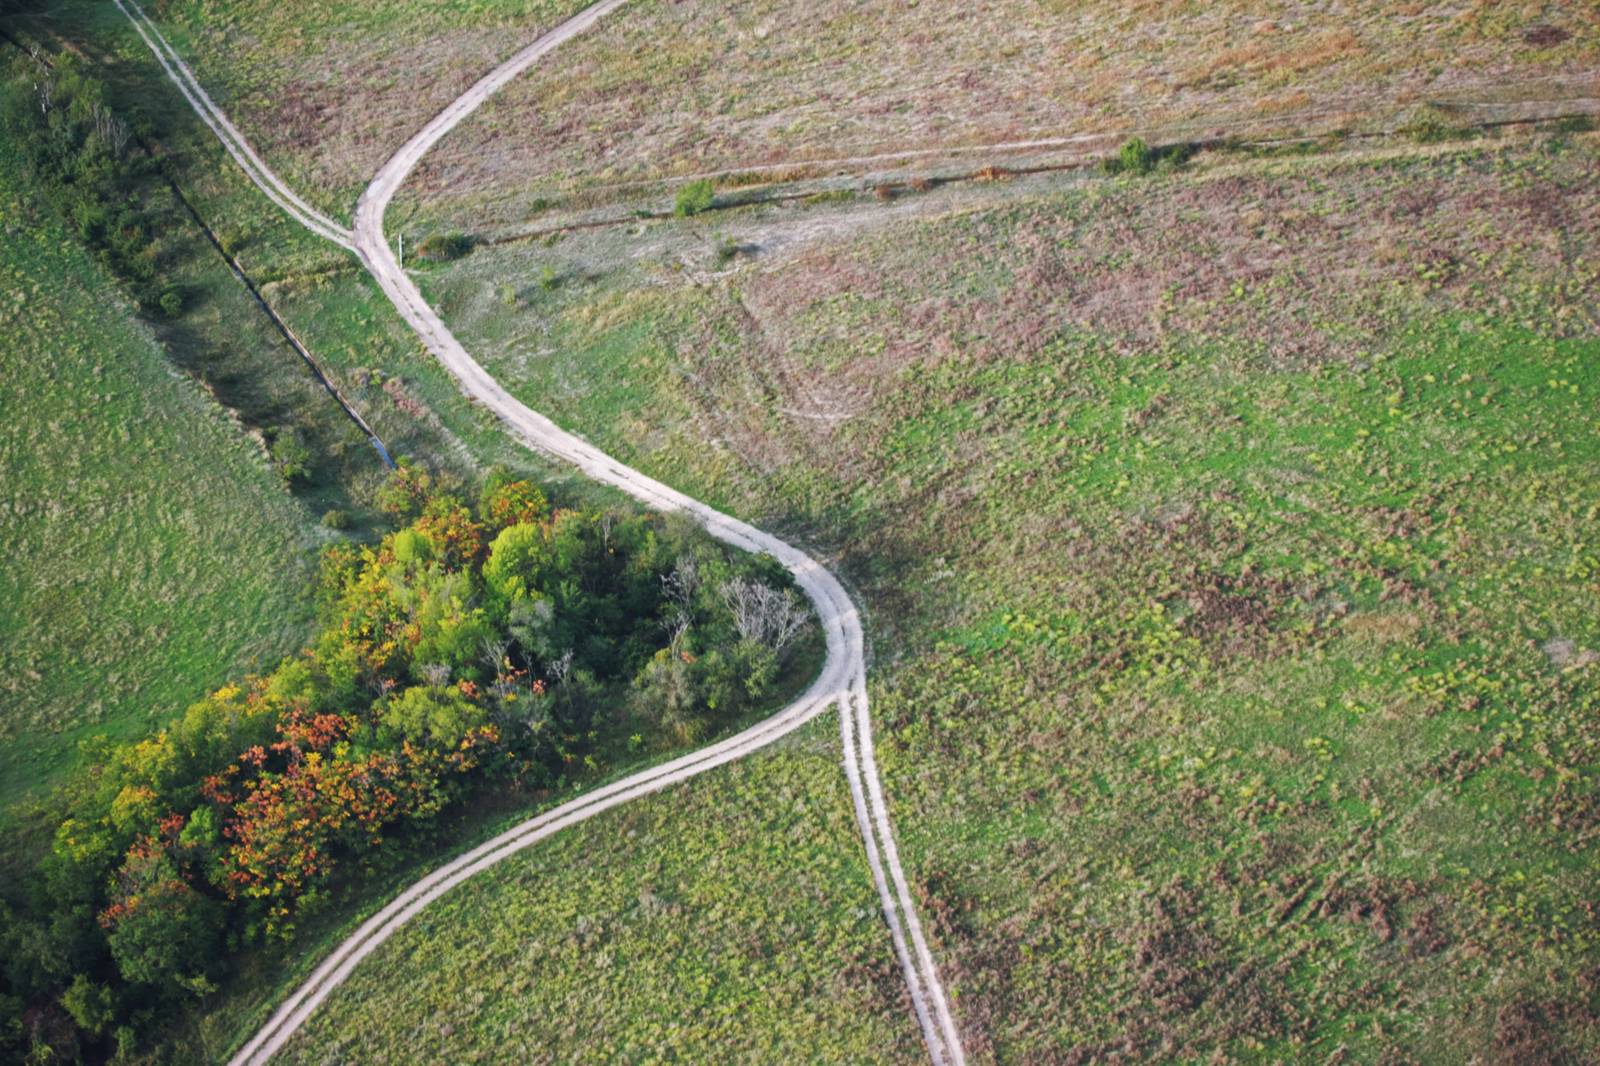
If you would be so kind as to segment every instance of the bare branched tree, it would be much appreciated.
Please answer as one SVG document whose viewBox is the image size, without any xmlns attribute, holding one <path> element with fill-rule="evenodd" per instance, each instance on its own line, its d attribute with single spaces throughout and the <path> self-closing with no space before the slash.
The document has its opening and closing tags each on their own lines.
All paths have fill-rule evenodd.
<svg viewBox="0 0 1600 1066">
<path fill-rule="evenodd" d="M 661 577 L 663 596 L 676 608 L 659 623 L 669 635 L 669 644 L 675 648 L 689 628 L 692 620 L 690 609 L 693 592 L 699 585 L 698 558 L 692 551 L 679 557 L 672 572 Z"/>
<path fill-rule="evenodd" d="M 683 636 L 689 630 L 691 619 L 687 611 L 680 609 L 662 621 L 661 624 L 668 634 L 670 647 L 677 648 Z"/>
<path fill-rule="evenodd" d="M 113 150 L 115 154 L 120 155 L 125 147 L 128 139 L 128 130 L 123 120 L 109 109 L 103 107 L 98 103 L 93 103 L 90 108 L 95 125 L 96 135 Z"/>
<path fill-rule="evenodd" d="M 661 577 L 664 596 L 681 610 L 686 611 L 690 605 L 692 594 L 699 584 L 698 559 L 694 553 L 690 552 L 679 557 L 672 572 Z"/>
<path fill-rule="evenodd" d="M 546 663 L 547 672 L 552 680 L 558 684 L 564 683 L 567 679 L 571 672 L 573 660 L 573 650 L 569 648 L 558 658 Z"/>
<path fill-rule="evenodd" d="M 448 683 L 452 671 L 450 665 L 446 663 L 431 663 L 422 665 L 421 669 L 430 686 L 436 689 L 441 688 Z"/>
<path fill-rule="evenodd" d="M 483 654 L 483 661 L 499 672 L 506 666 L 506 654 L 510 645 L 508 641 L 502 640 L 494 640 L 488 637 L 483 637 L 480 641 Z"/>
<path fill-rule="evenodd" d="M 793 590 L 779 590 L 758 581 L 735 577 L 719 586 L 719 594 L 733 618 L 735 627 L 742 638 L 764 644 L 781 657 L 790 646 L 811 627 L 812 610 L 799 604 Z"/>
</svg>

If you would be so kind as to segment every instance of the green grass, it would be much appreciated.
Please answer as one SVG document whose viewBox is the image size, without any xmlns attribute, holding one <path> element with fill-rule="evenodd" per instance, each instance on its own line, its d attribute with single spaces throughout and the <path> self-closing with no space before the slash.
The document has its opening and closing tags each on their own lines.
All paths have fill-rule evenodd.
<svg viewBox="0 0 1600 1066">
<path fill-rule="evenodd" d="M 304 553 L 321 539 L 249 438 L 209 398 L 173 372 L 150 330 L 29 188 L 12 153 L 0 153 L 1 292 L 0 386 L 6 413 L 0 437 L 6 499 L 0 534 L 7 562 L 0 587 L 0 769 L 0 802 L 10 806 L 75 763 L 75 744 L 90 735 L 137 736 L 227 678 L 292 651 L 309 631 L 310 609 L 300 600 L 310 574 Z"/>
<path fill-rule="evenodd" d="M 1592 807 L 1600 734 L 1593 540 L 1599 508 L 1593 339 L 1555 341 L 1518 328 L 1485 330 L 1446 320 L 1407 339 L 1368 375 L 1341 370 L 1252 380 L 1208 365 L 1057 349 L 1075 384 L 1098 397 L 1050 428 L 1018 433 L 994 460 L 1004 484 L 1025 484 L 1026 517 L 1065 527 L 1023 559 L 981 559 L 965 584 L 977 616 L 878 688 L 878 712 L 893 725 L 879 750 L 908 854 L 929 897 L 967 1014 L 999 1060 L 1084 1046 L 1107 1054 L 1132 1026 L 1179 1060 L 1223 1053 L 1259 1063 L 1342 1043 L 1355 1060 L 1466 1061 L 1500 1039 L 1526 1039 L 1535 1057 L 1588 1045 L 1548 1013 L 1548 1002 L 1589 1003 L 1570 975 L 1600 954 L 1600 931 L 1583 911 L 1595 864 L 1572 810 Z M 1050 401 L 1038 380 L 1009 367 L 976 382 L 1023 421 Z M 1022 516 L 1004 491 L 989 495 L 977 522 L 1015 530 Z M 1139 432 L 1123 421 L 1159 393 L 1164 411 Z M 1456 408 L 1469 389 L 1493 399 L 1468 417 Z M 1208 426 L 1204 413 L 1219 403 L 1240 421 Z M 945 418 L 947 435 L 971 415 L 958 404 Z M 1535 1019 L 1528 1033 L 1506 1035 L 1523 1014 Z"/>
<path fill-rule="evenodd" d="M 365 961 L 282 1052 L 288 1062 L 317 1062 L 325 1059 L 490 1062 L 916 1062 L 925 1054 L 903 997 L 903 985 L 859 848 L 848 790 L 838 767 L 837 721 L 831 714 L 760 754 L 597 817 L 500 864 L 433 905 Z"/>
<path fill-rule="evenodd" d="M 873 628 L 882 758 L 914 886 L 938 945 L 974 1062 L 1088 1059 L 1463 1061 L 1480 1054 L 1538 1063 L 1594 1053 L 1581 1022 L 1600 1006 L 1582 981 L 1600 952 L 1586 894 L 1593 879 L 1596 603 L 1595 278 L 1599 209 L 1593 138 L 1563 136 L 1317 158 L 1199 160 L 1191 177 L 978 189 L 885 230 L 888 207 L 745 208 L 717 220 L 741 247 L 795 234 L 789 251 L 714 265 L 716 243 L 689 223 L 641 223 L 635 243 L 604 232 L 547 246 L 490 248 L 428 272 L 423 285 L 471 350 L 533 407 L 686 492 L 830 551 L 861 594 Z M 808 818 L 752 805 L 788 752 L 609 815 L 455 893 L 432 928 L 412 927 L 311 1023 L 299 1055 L 485 1057 L 562 1050 L 643 1061 L 677 1038 L 684 1058 L 859 1060 L 868 1047 L 920 1054 L 885 944 L 842 919 L 872 906 L 833 755 L 806 763 Z M 288 231 L 223 169 L 196 189 L 208 212 L 260 233 L 245 255 L 342 380 L 379 367 L 428 409 L 412 420 L 378 387 L 356 396 L 411 448 L 462 477 L 513 446 L 464 402 L 350 264 Z M 345 68 L 363 25 L 321 52 L 294 38 L 295 21 L 210 23 L 193 19 L 193 46 L 236 68 L 264 106 L 251 129 L 295 130 L 275 104 L 383 99 L 405 88 L 385 70 Z M 325 138 L 269 146 L 326 204 L 348 203 L 391 134 L 349 131 L 344 155 Z M 1265 64 L 1243 81 L 1285 108 L 1323 76 L 1407 76 L 1375 47 L 1357 66 Z M 1515 44 L 1526 16 L 1492 13 L 1440 32 Z M 484 53 L 439 47 L 462 79 L 510 41 L 484 28 Z M 753 828 L 798 826 L 814 850 L 766 853 Z M 456 151 L 520 114 L 511 98 L 464 129 Z M 789 1000 L 715 1027 L 767 983 Z M 1286 38 L 1259 35 L 1225 46 L 1270 62 Z M 870 971 L 836 1004 L 823 983 L 856 963 Z M 423 174 L 415 221 L 449 214 Z M 791 221 L 825 213 L 844 222 L 832 237 Z M 777 947 L 824 945 L 790 970 Z M 849 882 L 854 901 L 813 898 Z M 1568 58 L 1590 62 L 1582 33 Z"/>
<path fill-rule="evenodd" d="M 873 681 L 886 780 L 910 870 L 953 986 L 973 1062 L 1107 1060 L 1129 1043 L 1152 1060 L 1274 1062 L 1343 1051 L 1347 1061 L 1556 1061 L 1595 1050 L 1577 1019 L 1600 1005 L 1576 977 L 1600 958 L 1600 928 L 1588 914 L 1596 766 L 1600 766 L 1597 405 L 1593 143 L 1559 138 L 1329 159 L 1215 160 L 1188 177 L 999 191 L 884 235 L 855 207 L 847 232 L 709 279 L 706 235 L 668 223 L 542 247 L 485 249 L 424 281 L 463 339 L 516 392 L 625 460 L 699 497 L 833 550 L 865 600 L 880 657 Z M 755 244 L 805 225 L 760 209 L 730 221 L 729 239 Z M 570 283 L 533 285 L 547 264 Z"/>
</svg>

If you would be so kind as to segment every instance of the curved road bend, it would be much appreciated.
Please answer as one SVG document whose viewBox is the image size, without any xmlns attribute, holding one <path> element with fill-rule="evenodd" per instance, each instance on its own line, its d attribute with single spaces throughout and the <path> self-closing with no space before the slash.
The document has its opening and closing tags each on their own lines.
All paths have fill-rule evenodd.
<svg viewBox="0 0 1600 1066">
<path fill-rule="evenodd" d="M 116 0 L 184 95 L 255 184 L 308 229 L 355 252 L 426 346 L 455 377 L 463 393 L 495 413 L 528 447 L 572 463 L 590 477 L 619 488 L 655 509 L 689 512 L 716 538 L 745 550 L 770 554 L 784 564 L 813 602 L 826 635 L 827 655 L 822 673 L 801 698 L 772 717 L 727 740 L 602 788 L 523 823 L 438 869 L 404 891 L 340 945 L 231 1061 L 230 1066 L 264 1065 L 361 960 L 434 899 L 472 875 L 562 829 L 616 805 L 686 779 L 763 747 L 837 703 L 847 779 L 884 915 L 932 1061 L 939 1066 L 964 1066 L 964 1051 L 901 867 L 874 755 L 860 615 L 841 585 L 824 567 L 787 543 L 723 514 L 621 464 L 522 404 L 489 376 L 452 335 L 396 261 L 383 234 L 383 214 L 396 191 L 430 147 L 501 87 L 545 55 L 626 1 L 602 0 L 546 34 L 485 76 L 439 114 L 387 161 L 358 201 L 353 234 L 315 211 L 272 173 L 204 91 L 193 74 L 133 0 Z"/>
</svg>

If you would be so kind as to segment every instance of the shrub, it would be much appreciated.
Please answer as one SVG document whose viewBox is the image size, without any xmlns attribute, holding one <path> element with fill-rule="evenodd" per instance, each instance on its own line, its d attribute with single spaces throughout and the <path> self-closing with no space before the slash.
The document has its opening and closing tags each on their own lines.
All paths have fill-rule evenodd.
<svg viewBox="0 0 1600 1066">
<path fill-rule="evenodd" d="M 1135 137 L 1123 144 L 1119 151 L 1117 159 L 1118 171 L 1141 175 L 1150 171 L 1154 164 L 1153 155 L 1150 148 L 1142 138 Z"/>
<path fill-rule="evenodd" d="M 674 217 L 687 217 L 706 211 L 712 206 L 714 198 L 714 186 L 710 179 L 704 179 L 683 185 L 676 194 Z"/>
<path fill-rule="evenodd" d="M 299 438 L 297 431 L 291 427 L 285 427 L 276 431 L 271 444 L 270 455 L 281 476 L 288 482 L 309 477 L 311 456 L 309 450 Z"/>
<path fill-rule="evenodd" d="M 1119 174 L 1146 175 L 1153 172 L 1164 174 L 1169 174 L 1177 170 L 1195 154 L 1197 146 L 1191 143 L 1154 147 L 1148 145 L 1141 138 L 1135 137 L 1126 142 L 1120 149 L 1117 156 L 1105 161 L 1103 166 L 1106 173 L 1114 175 Z M 1231 137 L 1224 146 L 1232 151 L 1243 143 Z"/>
<path fill-rule="evenodd" d="M 931 191 L 935 184 L 928 178 L 919 177 L 911 179 L 909 183 L 910 188 L 917 192 L 924 192 Z"/>
<path fill-rule="evenodd" d="M 335 508 L 324 513 L 321 520 L 323 526 L 331 530 L 341 531 L 350 528 L 350 518 L 347 512 Z"/>
<path fill-rule="evenodd" d="M 471 252 L 475 244 L 473 239 L 460 232 L 455 232 L 448 234 L 435 234 L 426 239 L 415 254 L 418 258 L 437 261 L 449 261 L 461 258 Z"/>
<path fill-rule="evenodd" d="M 882 201 L 891 201 L 894 197 L 894 191 L 892 186 L 888 184 L 878 184 L 874 191 L 877 198 Z"/>
<path fill-rule="evenodd" d="M 182 288 L 177 285 L 168 285 L 162 291 L 159 301 L 159 305 L 164 315 L 170 318 L 180 317 L 184 309 L 185 300 Z"/>
</svg>

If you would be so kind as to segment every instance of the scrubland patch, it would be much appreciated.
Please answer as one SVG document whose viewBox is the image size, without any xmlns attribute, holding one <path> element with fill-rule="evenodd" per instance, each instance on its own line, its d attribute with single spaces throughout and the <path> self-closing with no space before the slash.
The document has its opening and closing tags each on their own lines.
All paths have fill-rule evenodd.
<svg viewBox="0 0 1600 1066">
<path fill-rule="evenodd" d="M 283 178 L 324 210 L 347 221 L 358 193 L 383 161 L 430 118 L 498 63 L 583 7 L 581 3 L 538 0 L 497 0 L 487 3 L 397 1 L 336 3 L 211 0 L 155 0 L 146 10 L 171 37 L 210 93 Z"/>
<path fill-rule="evenodd" d="M 1009 0 L 980 12 L 942 0 L 789 7 L 762 0 L 719 6 L 642 0 L 615 13 L 502 90 L 425 158 L 411 182 L 413 192 L 449 209 L 452 225 L 515 224 L 551 205 L 572 206 L 613 184 L 764 166 L 795 167 L 843 157 L 1024 142 L 1137 128 L 1197 137 L 1292 129 L 1311 133 L 1398 125 L 1431 101 L 1487 118 L 1506 117 L 1505 106 L 1589 96 L 1600 33 L 1592 14 L 1494 5 L 1404 14 L 1385 4 L 1289 9 L 1266 21 L 1251 5 L 1159 3 L 1132 8 L 1099 0 Z M 161 0 L 150 9 L 234 120 L 285 178 L 341 218 L 383 159 L 477 78 L 582 6 L 538 0 L 435 4 L 396 0 L 373 4 L 262 3 L 258 0 Z"/>
</svg>

